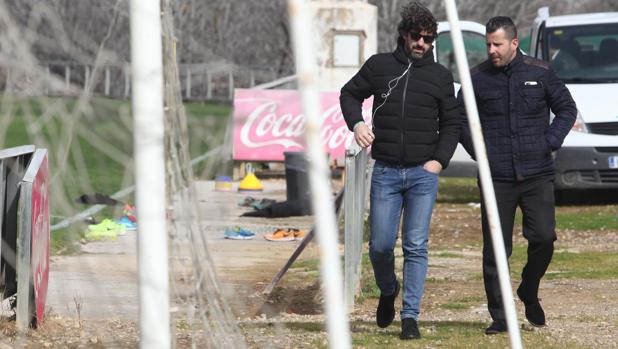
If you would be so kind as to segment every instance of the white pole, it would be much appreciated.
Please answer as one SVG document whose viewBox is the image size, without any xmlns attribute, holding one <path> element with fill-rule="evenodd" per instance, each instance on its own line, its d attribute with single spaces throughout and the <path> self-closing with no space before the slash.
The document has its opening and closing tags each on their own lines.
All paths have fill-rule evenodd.
<svg viewBox="0 0 618 349">
<path fill-rule="evenodd" d="M 344 349 L 350 348 L 351 342 L 343 296 L 343 288 L 337 238 L 338 234 L 336 227 L 335 211 L 330 181 L 330 173 L 319 132 L 320 122 L 319 123 L 320 105 L 317 87 L 318 78 L 315 53 L 310 22 L 309 10 L 304 0 L 288 0 L 288 11 L 290 16 L 296 68 L 305 119 L 305 132 L 307 144 L 307 152 L 309 156 L 309 177 L 314 215 L 317 235 L 321 251 L 321 276 L 325 291 L 326 310 L 329 344 L 331 348 Z"/>
<path fill-rule="evenodd" d="M 137 214 L 139 222 L 138 231 L 139 304 L 140 348 L 171 348 L 169 305 L 168 256 L 165 210 L 164 126 L 163 97 L 162 42 L 161 32 L 160 1 L 131 0 L 131 34 L 132 78 L 133 82 L 132 103 L 134 118 L 134 130 L 136 201 Z"/>
<path fill-rule="evenodd" d="M 491 232 L 494 253 L 499 276 L 499 281 L 510 338 L 511 348 L 518 349 L 522 348 L 521 340 L 511 286 L 505 248 L 494 189 L 487 157 L 486 150 L 473 89 L 461 31 L 459 25 L 458 14 L 454 0 L 445 0 L 446 11 L 450 26 L 456 61 L 463 90 L 466 110 L 475 150 L 485 205 Z"/>
</svg>

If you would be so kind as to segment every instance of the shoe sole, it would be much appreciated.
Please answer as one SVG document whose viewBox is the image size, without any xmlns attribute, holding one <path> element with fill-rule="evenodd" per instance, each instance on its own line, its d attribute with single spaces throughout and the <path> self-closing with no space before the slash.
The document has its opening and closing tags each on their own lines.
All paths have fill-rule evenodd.
<svg viewBox="0 0 618 349">
<path fill-rule="evenodd" d="M 485 334 L 488 335 L 494 335 L 508 333 L 508 331 L 485 331 Z"/>
<path fill-rule="evenodd" d="M 400 336 L 400 338 L 399 336 L 400 340 L 412 340 L 421 339 L 421 337 L 420 336 L 416 337 L 404 337 Z"/>
<path fill-rule="evenodd" d="M 255 237 L 253 236 L 225 236 L 226 239 L 237 240 L 247 240 L 252 239 Z"/>
<path fill-rule="evenodd" d="M 527 323 L 533 327 L 538 328 L 543 328 L 547 326 L 547 324 L 541 324 L 543 325 L 536 324 L 532 322 L 529 320 L 527 320 Z"/>
</svg>

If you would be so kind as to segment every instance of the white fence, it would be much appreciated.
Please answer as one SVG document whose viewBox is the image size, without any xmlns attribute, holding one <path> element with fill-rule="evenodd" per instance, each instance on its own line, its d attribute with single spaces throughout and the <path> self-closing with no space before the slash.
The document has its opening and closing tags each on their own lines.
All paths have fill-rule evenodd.
<svg viewBox="0 0 618 349">
<path fill-rule="evenodd" d="M 63 62 L 40 62 L 39 70 L 25 72 L 0 65 L 0 90 L 7 92 L 18 92 L 33 95 L 79 95 L 88 89 L 90 84 L 91 93 L 112 98 L 129 98 L 131 91 L 130 63 L 108 63 L 97 66 L 90 64 Z M 231 66 L 212 65 L 207 63 L 178 64 L 183 100 L 201 101 L 232 101 L 235 88 L 248 88 L 275 80 L 280 77 L 289 75 L 289 72 L 278 72 L 273 68 L 264 67 L 242 68 Z M 36 73 L 39 78 L 32 79 Z M 42 73 L 46 78 L 40 79 Z"/>
</svg>

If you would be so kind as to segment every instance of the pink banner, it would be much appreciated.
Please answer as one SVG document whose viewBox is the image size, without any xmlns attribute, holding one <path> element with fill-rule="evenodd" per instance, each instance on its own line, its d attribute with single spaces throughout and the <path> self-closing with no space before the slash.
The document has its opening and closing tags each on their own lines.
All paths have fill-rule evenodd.
<svg viewBox="0 0 618 349">
<path fill-rule="evenodd" d="M 48 194 L 49 176 L 47 155 L 43 160 L 32 184 L 32 233 L 31 260 L 34 289 L 34 293 L 36 308 L 37 323 L 42 323 L 46 300 L 49 272 L 50 228 L 49 221 L 49 203 Z"/>
<path fill-rule="evenodd" d="M 234 100 L 234 132 L 233 155 L 234 160 L 253 161 L 284 161 L 283 153 L 290 151 L 302 151 L 305 145 L 304 130 L 305 117 L 302 113 L 302 109 L 299 92 L 295 90 L 262 90 L 236 89 Z M 320 96 L 321 106 L 320 122 L 321 126 L 320 130 L 325 151 L 329 153 L 331 159 L 343 158 L 345 154 L 345 148 L 354 141 L 352 132 L 348 130 L 340 110 L 338 92 L 321 92 Z M 363 118 L 370 124 L 372 99 L 370 97 L 363 105 Z"/>
</svg>

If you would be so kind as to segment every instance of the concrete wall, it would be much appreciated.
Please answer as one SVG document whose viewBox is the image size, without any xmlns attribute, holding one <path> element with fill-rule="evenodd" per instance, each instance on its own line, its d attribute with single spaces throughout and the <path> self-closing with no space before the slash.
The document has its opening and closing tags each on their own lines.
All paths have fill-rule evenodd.
<svg viewBox="0 0 618 349">
<path fill-rule="evenodd" d="M 320 89 L 326 91 L 337 91 L 357 72 L 360 67 L 369 57 L 377 52 L 377 7 L 369 4 L 363 0 L 313 0 L 308 3 L 313 11 L 314 25 L 317 29 L 314 35 L 314 41 L 317 51 L 318 65 L 320 69 Z M 356 66 L 342 67 L 333 67 L 333 42 L 335 33 L 357 33 L 362 31 L 360 64 Z"/>
</svg>

